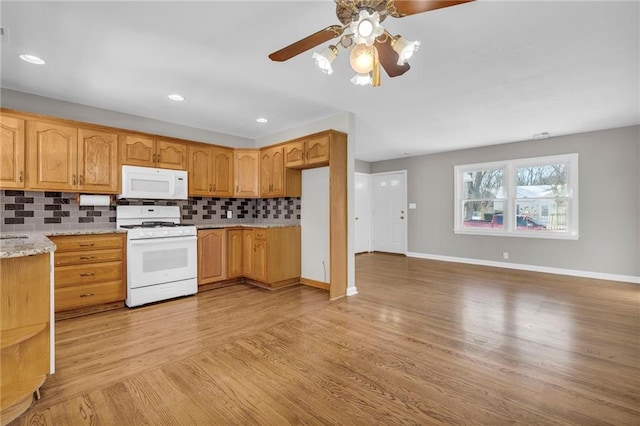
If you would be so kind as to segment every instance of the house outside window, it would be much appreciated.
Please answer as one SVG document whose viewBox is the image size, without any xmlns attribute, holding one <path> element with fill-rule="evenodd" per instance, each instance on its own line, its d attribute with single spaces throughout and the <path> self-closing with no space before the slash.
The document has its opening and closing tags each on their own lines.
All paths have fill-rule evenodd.
<svg viewBox="0 0 640 426">
<path fill-rule="evenodd" d="M 455 233 L 465 234 L 574 239 L 578 239 L 578 154 L 568 154 L 557 156 L 542 157 L 455 166 Z"/>
</svg>

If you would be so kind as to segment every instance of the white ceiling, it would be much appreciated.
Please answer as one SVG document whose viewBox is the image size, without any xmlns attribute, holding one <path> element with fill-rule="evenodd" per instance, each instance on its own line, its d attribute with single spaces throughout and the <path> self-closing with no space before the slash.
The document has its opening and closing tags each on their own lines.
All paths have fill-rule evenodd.
<svg viewBox="0 0 640 426">
<path fill-rule="evenodd" d="M 392 80 L 384 74 L 380 88 L 353 86 L 347 55 L 343 50 L 334 63 L 334 75 L 328 76 L 316 69 L 309 51 L 283 63 L 271 62 L 266 55 L 329 25 L 337 24 L 334 1 L 292 1 L 110 2 L 84 1 L 13 2 L 1 1 L 1 24 L 7 33 L 2 43 L 1 86 L 6 88 L 193 127 L 255 139 L 348 111 L 356 115 L 356 159 L 372 161 L 530 139 L 539 131 L 556 135 L 639 124 L 639 2 L 577 1 L 562 2 L 479 1 L 399 19 L 389 18 L 382 23 L 390 32 L 423 42 L 411 63 L 411 71 Z M 44 66 L 29 65 L 18 58 L 20 53 L 31 53 L 47 60 Z M 179 104 L 167 99 L 168 93 L 181 93 L 187 100 Z M 261 115 L 269 118 L 269 124 L 259 125 L 254 120 Z"/>
</svg>

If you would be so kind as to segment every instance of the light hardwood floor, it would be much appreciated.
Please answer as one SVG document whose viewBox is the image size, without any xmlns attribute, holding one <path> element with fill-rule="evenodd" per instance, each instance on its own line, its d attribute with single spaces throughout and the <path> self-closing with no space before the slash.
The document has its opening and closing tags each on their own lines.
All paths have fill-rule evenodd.
<svg viewBox="0 0 640 426">
<path fill-rule="evenodd" d="M 301 285 L 271 292 L 243 284 L 201 293 L 196 296 L 136 309 L 127 309 L 57 322 L 57 373 L 44 384 L 41 398 L 15 425 L 256 424 L 486 424 L 637 425 L 640 421 L 640 286 L 629 284 L 446 263 L 379 254 L 364 254 L 356 257 L 358 295 L 331 303 L 325 291 Z"/>
</svg>

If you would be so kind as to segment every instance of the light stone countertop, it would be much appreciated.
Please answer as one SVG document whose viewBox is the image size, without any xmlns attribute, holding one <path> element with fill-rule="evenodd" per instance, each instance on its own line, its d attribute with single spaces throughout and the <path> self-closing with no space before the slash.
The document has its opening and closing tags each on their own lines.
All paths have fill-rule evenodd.
<svg viewBox="0 0 640 426">
<path fill-rule="evenodd" d="M 45 236 L 42 234 L 33 233 L 29 234 L 25 233 L 23 234 L 4 234 L 0 235 L 0 258 L 9 258 L 29 256 L 53 252 L 56 248 L 55 244 Z"/>
<path fill-rule="evenodd" d="M 86 235 L 116 233 L 126 233 L 126 230 L 118 230 L 111 228 L 112 229 L 80 230 L 69 230 L 32 232 L 0 233 L 0 258 L 9 258 L 36 255 L 55 251 L 56 247 L 54 243 L 47 237 L 69 235 Z"/>
<path fill-rule="evenodd" d="M 254 224 L 249 223 L 245 224 L 197 224 L 195 225 L 197 229 L 212 229 L 235 228 L 270 228 L 293 227 L 298 227 L 301 225 L 279 224 Z"/>
<path fill-rule="evenodd" d="M 126 233 L 126 230 L 120 230 L 113 228 L 107 229 L 94 229 L 72 230 L 22 232 L 10 233 L 0 233 L 0 258 L 10 258 L 34 255 L 51 252 L 55 251 L 56 247 L 54 243 L 46 237 L 58 236 L 79 235 L 110 234 L 108 233 Z M 195 224 L 197 229 L 251 228 L 265 228 L 298 227 L 301 225 L 277 224 Z"/>
</svg>

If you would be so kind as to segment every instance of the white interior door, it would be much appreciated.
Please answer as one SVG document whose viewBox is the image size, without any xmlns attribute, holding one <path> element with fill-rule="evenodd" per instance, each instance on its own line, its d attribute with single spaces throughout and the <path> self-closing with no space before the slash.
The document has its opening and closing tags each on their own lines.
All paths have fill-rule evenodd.
<svg viewBox="0 0 640 426">
<path fill-rule="evenodd" d="M 373 183 L 373 250 L 385 252 L 406 254 L 407 216 L 406 189 L 406 171 L 386 173 L 374 174 L 372 179 Z"/>
<path fill-rule="evenodd" d="M 367 252 L 371 251 L 370 241 L 371 237 L 371 212 L 370 175 L 362 173 L 355 173 L 354 179 L 355 183 L 355 203 L 354 207 L 355 213 L 355 253 Z"/>
</svg>

